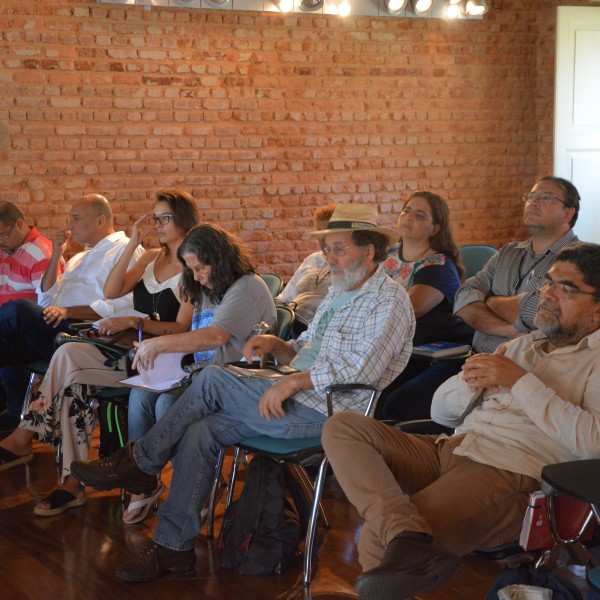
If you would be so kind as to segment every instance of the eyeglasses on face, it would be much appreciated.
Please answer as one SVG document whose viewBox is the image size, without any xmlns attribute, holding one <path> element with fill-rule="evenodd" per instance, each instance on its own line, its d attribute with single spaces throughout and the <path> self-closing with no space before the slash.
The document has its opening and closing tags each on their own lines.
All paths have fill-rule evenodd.
<svg viewBox="0 0 600 600">
<path fill-rule="evenodd" d="M 168 213 L 164 213 L 160 215 L 153 215 L 149 217 L 148 222 L 150 224 L 156 225 L 159 221 L 163 225 L 167 225 L 170 221 L 170 220 L 174 218 L 173 214 Z"/>
<path fill-rule="evenodd" d="M 589 292 L 581 290 L 571 284 L 552 280 L 548 275 L 538 278 L 538 288 L 541 292 L 545 292 L 552 288 L 557 295 L 567 299 L 572 299 L 579 295 L 585 295 L 594 297 L 600 299 L 600 292 Z"/>
<path fill-rule="evenodd" d="M 351 244 L 346 246 L 337 246 L 331 247 L 327 246 L 323 246 L 322 253 L 326 259 L 331 252 L 337 257 L 342 257 L 346 254 L 348 249 L 355 246 L 355 244 Z"/>
<path fill-rule="evenodd" d="M 531 192 L 522 194 L 521 199 L 523 203 L 530 203 L 536 201 L 546 205 L 550 204 L 555 201 L 559 202 L 566 206 L 566 202 L 556 195 L 548 192 Z"/>
<path fill-rule="evenodd" d="M 10 236 L 17 222 L 13 222 L 13 224 L 9 226 L 9 228 L 5 231 L 4 232 L 0 233 L 0 240 L 2 241 L 6 241 Z"/>
</svg>

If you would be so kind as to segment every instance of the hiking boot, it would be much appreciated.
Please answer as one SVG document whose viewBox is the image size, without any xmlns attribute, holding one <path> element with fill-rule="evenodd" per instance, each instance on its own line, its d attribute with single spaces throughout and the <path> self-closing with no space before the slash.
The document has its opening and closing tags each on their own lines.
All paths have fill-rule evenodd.
<svg viewBox="0 0 600 600">
<path fill-rule="evenodd" d="M 168 573 L 184 573 L 192 571 L 195 567 L 196 562 L 196 558 L 194 549 L 182 551 L 173 550 L 152 542 L 152 545 L 140 553 L 136 561 L 125 565 L 116 570 L 115 575 L 120 579 L 127 582 L 146 582 L 155 580 Z"/>
<path fill-rule="evenodd" d="M 130 493 L 137 494 L 151 495 L 156 486 L 156 475 L 147 474 L 140 469 L 135 462 L 133 455 L 133 441 L 109 456 L 95 461 L 74 461 L 71 465 L 71 474 L 83 484 L 99 490 L 110 490 L 116 488 L 123 488 Z"/>
<path fill-rule="evenodd" d="M 458 567 L 459 559 L 436 543 L 427 535 L 419 536 L 410 532 L 395 537 L 388 546 L 380 565 L 360 576 L 356 582 L 356 590 L 361 600 L 402 600 L 412 598 L 417 594 L 439 586 L 449 579 Z"/>
</svg>

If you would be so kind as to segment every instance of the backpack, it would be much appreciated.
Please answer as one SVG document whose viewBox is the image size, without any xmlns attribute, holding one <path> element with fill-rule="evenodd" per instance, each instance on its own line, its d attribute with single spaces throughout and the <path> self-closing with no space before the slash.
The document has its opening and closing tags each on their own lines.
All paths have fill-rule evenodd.
<svg viewBox="0 0 600 600">
<path fill-rule="evenodd" d="M 552 590 L 552 600 L 584 600 L 583 596 L 575 584 L 565 578 L 542 567 L 537 569 L 531 565 L 523 564 L 516 568 L 506 569 L 498 576 L 491 589 L 486 596 L 486 600 L 498 600 L 498 591 L 507 586 L 512 585 L 529 585 Z"/>
<path fill-rule="evenodd" d="M 107 457 L 126 444 L 128 440 L 127 415 L 127 409 L 118 402 L 108 401 L 100 401 L 98 407 L 98 415 L 100 427 L 100 438 L 99 457 Z"/>
<path fill-rule="evenodd" d="M 285 466 L 263 456 L 254 456 L 246 472 L 245 483 L 239 499 L 231 504 L 226 510 L 218 540 L 217 546 L 221 567 L 228 569 L 235 569 L 236 573 L 244 575 L 280 574 L 290 567 L 298 551 L 298 547 L 306 532 L 310 506 L 306 497 Z M 286 491 L 292 496 L 294 506 L 286 498 Z"/>
</svg>

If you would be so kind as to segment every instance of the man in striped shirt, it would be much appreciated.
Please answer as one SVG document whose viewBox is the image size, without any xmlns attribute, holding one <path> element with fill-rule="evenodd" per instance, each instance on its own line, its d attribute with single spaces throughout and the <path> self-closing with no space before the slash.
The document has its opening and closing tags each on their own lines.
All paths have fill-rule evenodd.
<svg viewBox="0 0 600 600">
<path fill-rule="evenodd" d="M 37 300 L 36 288 L 40 283 L 52 254 L 52 243 L 35 228 L 26 224 L 22 213 L 16 205 L 6 201 L 0 201 L 0 306 L 12 300 L 24 299 Z M 21 393 L 10 397 L 14 402 L 7 401 L 6 411 L 0 414 L 0 433 L 10 431 L 16 427 L 20 419 L 21 402 L 25 392 L 22 383 L 28 380 L 22 373 L 18 375 L 13 369 L 1 368 L 0 375 L 5 388 L 15 389 L 15 384 Z"/>
</svg>

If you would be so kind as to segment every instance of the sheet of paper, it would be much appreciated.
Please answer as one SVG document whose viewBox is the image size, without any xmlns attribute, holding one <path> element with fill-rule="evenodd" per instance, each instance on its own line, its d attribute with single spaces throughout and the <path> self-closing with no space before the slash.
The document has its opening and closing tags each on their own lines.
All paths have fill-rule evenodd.
<svg viewBox="0 0 600 600">
<path fill-rule="evenodd" d="M 180 382 L 187 374 L 182 368 L 181 364 L 183 358 L 188 353 L 178 352 L 176 353 L 167 353 L 159 354 L 155 360 L 153 369 L 140 371 L 139 375 L 122 380 L 121 383 L 135 387 L 157 391 L 165 391 L 177 386 Z"/>
</svg>

